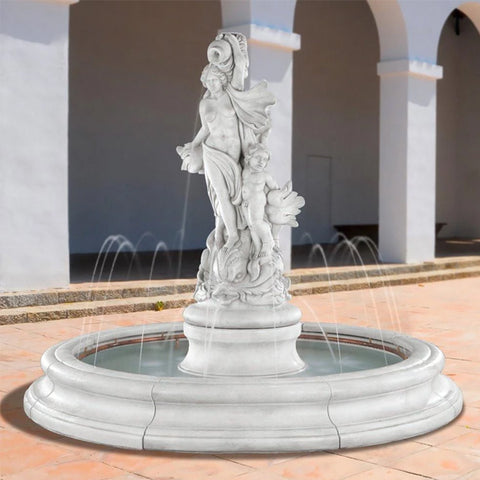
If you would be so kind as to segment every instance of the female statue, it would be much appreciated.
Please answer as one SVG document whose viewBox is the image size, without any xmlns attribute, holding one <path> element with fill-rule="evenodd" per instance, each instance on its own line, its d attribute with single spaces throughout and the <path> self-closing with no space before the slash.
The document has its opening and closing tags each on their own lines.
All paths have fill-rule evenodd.
<svg viewBox="0 0 480 480">
<path fill-rule="evenodd" d="M 194 173 L 205 173 L 209 197 L 216 217 L 215 242 L 217 248 L 224 246 L 228 251 L 239 241 L 239 230 L 246 228 L 240 207 L 242 167 L 240 163 L 248 146 L 252 143 L 256 143 L 262 134 L 268 131 L 270 125 L 267 108 L 275 102 L 273 95 L 269 92 L 264 81 L 249 91 L 243 91 L 243 84 L 246 74 L 248 63 L 245 40 L 243 36 L 229 33 L 220 35 L 209 47 L 208 54 L 210 62 L 203 70 L 200 80 L 207 90 L 198 107 L 202 126 L 192 142 L 176 149 L 183 161 L 182 169 Z"/>
<path fill-rule="evenodd" d="M 238 229 L 242 227 L 238 208 L 241 198 L 241 170 L 239 165 L 241 150 L 241 143 L 239 132 L 238 120 L 229 97 L 225 91 L 228 81 L 227 76 L 216 67 L 210 64 L 204 70 L 201 77 L 202 83 L 208 90 L 199 105 L 199 110 L 202 126 L 191 143 L 177 149 L 183 160 L 182 169 L 195 173 L 203 171 L 206 177 L 207 188 L 210 200 L 216 217 L 215 240 L 217 247 L 225 246 L 229 250 L 239 240 Z M 226 243 L 224 236 L 224 230 L 226 230 Z"/>
<path fill-rule="evenodd" d="M 210 45 L 207 52 L 209 63 L 202 72 L 201 79 L 206 91 L 199 105 L 201 127 L 192 142 L 176 148 L 182 160 L 182 169 L 192 173 L 204 173 L 209 197 L 215 214 L 215 229 L 207 238 L 207 247 L 202 254 L 195 297 L 197 301 L 212 299 L 222 303 L 240 302 L 255 305 L 277 305 L 287 300 L 289 282 L 283 275 L 283 264 L 278 246 L 278 230 L 283 225 L 296 225 L 295 216 L 303 204 L 303 199 L 291 190 L 290 183 L 280 190 L 264 169 L 267 163 L 256 169 L 254 152 L 264 152 L 260 157 L 271 157 L 264 140 L 270 129 L 269 107 L 275 103 L 273 95 L 268 91 L 266 81 L 261 82 L 249 90 L 244 90 L 244 83 L 248 70 L 248 58 L 246 40 L 243 35 L 234 33 L 221 33 Z"/>
</svg>

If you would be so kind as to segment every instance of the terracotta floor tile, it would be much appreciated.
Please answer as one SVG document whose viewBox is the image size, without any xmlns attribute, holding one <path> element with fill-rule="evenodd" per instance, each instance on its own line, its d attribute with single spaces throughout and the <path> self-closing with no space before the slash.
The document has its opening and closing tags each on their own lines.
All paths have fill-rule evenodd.
<svg viewBox="0 0 480 480">
<path fill-rule="evenodd" d="M 23 385 L 28 384 L 32 382 L 44 374 L 39 365 L 38 366 L 23 370 L 24 371 L 8 371 L 4 373 L 0 373 L 0 390 L 5 392 L 9 392 Z"/>
<path fill-rule="evenodd" d="M 472 403 L 480 400 L 480 389 L 477 385 L 480 374 L 480 372 L 476 374 L 470 373 L 463 373 L 461 372 L 457 373 L 449 372 L 448 375 L 461 389 L 464 396 L 465 405 L 466 404 Z"/>
<path fill-rule="evenodd" d="M 6 344 L 6 348 L 1 347 L 0 352 L 14 353 L 15 357 L 23 352 L 28 352 L 36 357 L 39 355 L 43 354 L 43 352 L 51 346 L 59 342 L 59 340 L 36 334 L 25 334 L 25 337 L 29 337 L 19 339 L 18 343 L 14 344 L 13 342 Z"/>
<path fill-rule="evenodd" d="M 0 452 L 4 453 L 11 449 L 16 449 L 20 447 L 25 446 L 33 447 L 37 442 L 38 444 L 38 439 L 30 435 L 26 435 L 24 432 L 6 429 L 0 433 Z"/>
<path fill-rule="evenodd" d="M 63 322 L 63 320 L 59 321 L 56 320 L 52 321 L 38 322 L 15 324 L 15 328 L 24 333 L 28 333 L 29 335 L 34 334 L 38 334 L 46 328 L 51 328 L 51 326 L 55 326 L 59 324 L 59 322 Z"/>
<path fill-rule="evenodd" d="M 439 448 L 451 450 L 463 453 L 480 457 L 480 431 L 473 430 L 454 439 L 438 445 Z"/>
<path fill-rule="evenodd" d="M 258 470 L 235 477 L 235 480 L 285 480 L 285 477 L 279 475 L 273 472 L 268 469 L 262 469 Z"/>
<path fill-rule="evenodd" d="M 56 446 L 37 443 L 24 442 L 21 445 L 17 443 L 15 447 L 2 450 L 2 460 L 0 466 L 0 472 L 4 475 L 10 475 L 19 473 L 31 469 L 56 462 L 59 463 L 68 459 L 72 460 L 75 458 L 69 451 Z"/>
<path fill-rule="evenodd" d="M 19 430 L 17 426 L 7 425 L 5 431 L 14 436 L 13 440 L 9 440 L 7 448 L 14 447 L 25 444 L 32 445 L 39 443 L 46 445 L 58 446 L 58 447 L 72 452 L 68 441 L 63 441 L 64 437 L 58 435 L 47 430 L 33 422 L 27 417 L 26 420 L 26 426 Z"/>
<path fill-rule="evenodd" d="M 47 464 L 37 467 L 9 476 L 7 480 L 88 480 L 103 480 L 112 479 L 126 474 L 120 470 L 98 462 L 80 459 L 78 460 L 62 463 Z"/>
<path fill-rule="evenodd" d="M 175 455 L 169 456 L 161 455 L 160 459 L 157 455 L 157 460 L 156 464 L 150 464 L 135 471 L 135 473 L 154 479 L 183 480 L 191 479 L 200 480 L 231 480 L 239 475 L 247 473 L 251 471 L 249 467 L 232 462 L 223 460 L 212 456 L 180 456 Z"/>
<path fill-rule="evenodd" d="M 107 452 L 117 450 L 112 447 L 91 443 L 69 438 L 46 430 L 39 426 L 40 430 L 39 432 L 33 433 L 40 436 L 42 442 L 47 444 L 60 445 L 67 450 L 79 458 L 87 459 L 102 462 L 103 455 Z"/>
<path fill-rule="evenodd" d="M 466 427 L 450 424 L 433 432 L 420 436 L 414 438 L 413 440 L 416 442 L 432 446 L 437 446 L 440 444 L 450 441 L 459 437 L 469 431 Z"/>
<path fill-rule="evenodd" d="M 131 473 L 124 473 L 119 476 L 111 477 L 111 480 L 144 480 L 148 477 L 142 476 L 141 476 Z"/>
<path fill-rule="evenodd" d="M 44 328 L 38 332 L 46 338 L 51 339 L 55 342 L 66 340 L 74 337 L 79 335 L 81 330 L 81 324 L 77 327 L 66 325 L 54 325 L 52 326 L 46 326 L 49 328 Z"/>
<path fill-rule="evenodd" d="M 480 480 L 480 469 L 473 470 L 475 471 L 470 472 L 464 476 L 459 477 L 458 480 Z"/>
<path fill-rule="evenodd" d="M 452 480 L 473 470 L 480 467 L 480 458 L 448 450 L 441 449 L 437 447 L 432 447 L 428 449 L 412 455 L 410 455 L 393 464 L 394 468 L 409 472 L 434 478 L 437 480 Z"/>
<path fill-rule="evenodd" d="M 414 474 L 395 469 L 383 467 L 376 467 L 372 469 L 364 472 L 345 477 L 345 480 L 426 480 L 425 477 L 420 477 L 416 474 Z"/>
<path fill-rule="evenodd" d="M 291 461 L 288 461 L 271 467 L 268 470 L 290 480 L 302 480 L 306 479 L 319 480 L 337 480 L 342 479 L 349 475 L 362 472 L 371 469 L 373 465 L 359 460 L 353 459 L 330 453 L 320 453 L 318 454 L 310 454 Z"/>
<path fill-rule="evenodd" d="M 130 451 L 115 449 L 117 450 L 103 451 L 99 451 L 93 456 L 98 460 L 106 464 L 131 472 L 136 472 L 138 473 L 149 467 L 155 467 L 166 462 L 174 461 L 178 460 L 183 461 L 189 458 L 189 456 L 185 454 L 171 455 L 160 452 L 148 451 Z"/>
<path fill-rule="evenodd" d="M 474 429 L 480 430 L 480 408 L 471 407 L 469 404 L 465 404 L 462 412 L 459 416 L 455 421 L 455 425 L 463 426 Z"/>
<path fill-rule="evenodd" d="M 473 361 L 469 360 L 464 360 L 447 358 L 445 367 L 444 371 L 447 373 L 454 373 L 456 374 L 461 373 L 476 374 L 480 374 L 480 362 Z"/>
<path fill-rule="evenodd" d="M 7 346 L 4 348 L 0 348 L 0 363 L 6 365 L 10 365 L 14 366 L 19 369 L 22 368 L 18 365 L 22 362 L 26 361 L 37 362 L 41 355 L 41 353 L 28 350 L 24 350 L 27 346 L 22 345 L 22 349 L 9 347 Z M 48 348 L 48 346 L 45 347 Z"/>
<path fill-rule="evenodd" d="M 302 456 L 306 454 L 291 454 L 261 455 L 246 455 L 237 454 L 233 455 L 216 455 L 217 457 L 222 459 L 231 461 L 254 468 L 265 468 L 288 461 L 293 460 Z"/>
<path fill-rule="evenodd" d="M 39 353 L 38 357 L 30 360 L 18 360 L 14 363 L 9 361 L 8 363 L 0 361 L 0 371 L 4 373 L 8 373 L 30 369 L 40 366 L 40 360 L 41 356 Z"/>
<path fill-rule="evenodd" d="M 338 453 L 343 456 L 356 459 L 375 464 L 385 466 L 391 466 L 392 463 L 402 458 L 429 448 L 427 445 L 408 440 L 399 442 L 395 442 L 387 445 L 383 445 L 354 449 L 348 449 L 342 450 Z"/>
</svg>

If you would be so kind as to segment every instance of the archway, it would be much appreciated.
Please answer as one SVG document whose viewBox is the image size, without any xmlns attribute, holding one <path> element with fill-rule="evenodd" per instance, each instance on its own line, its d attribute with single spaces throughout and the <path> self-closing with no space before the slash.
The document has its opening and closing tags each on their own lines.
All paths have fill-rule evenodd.
<svg viewBox="0 0 480 480">
<path fill-rule="evenodd" d="M 439 40 L 438 63 L 444 67 L 444 78 L 438 85 L 437 148 L 437 171 L 436 188 L 437 194 L 436 211 L 437 221 L 446 223 L 437 242 L 437 256 L 464 253 L 480 252 L 480 243 L 474 241 L 480 237 L 480 204 L 478 194 L 480 187 L 480 140 L 478 136 L 478 119 L 480 115 L 480 43 L 480 4 L 472 2 L 459 7 L 452 13 L 445 23 Z"/>
<path fill-rule="evenodd" d="M 293 97 L 293 179 L 296 189 L 306 196 L 306 205 L 299 219 L 301 225 L 293 233 L 293 245 L 331 242 L 335 233 L 334 225 L 360 224 L 364 226 L 378 223 L 378 197 L 379 81 L 376 68 L 380 56 L 378 35 L 375 20 L 367 2 L 350 1 L 342 2 L 312 2 L 301 0 L 297 3 L 295 18 L 295 31 L 302 35 L 302 49 L 295 54 Z"/>
</svg>

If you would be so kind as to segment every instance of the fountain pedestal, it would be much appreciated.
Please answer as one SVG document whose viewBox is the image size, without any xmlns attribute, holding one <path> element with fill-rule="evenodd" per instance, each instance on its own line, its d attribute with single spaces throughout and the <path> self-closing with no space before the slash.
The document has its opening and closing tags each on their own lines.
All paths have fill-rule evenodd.
<svg viewBox="0 0 480 480">
<path fill-rule="evenodd" d="M 277 307 L 253 307 L 242 304 L 224 307 L 211 300 L 191 305 L 184 312 L 184 333 L 189 341 L 189 352 L 179 366 L 180 370 L 190 374 L 206 376 L 273 376 L 294 374 L 304 370 L 305 364 L 297 353 L 296 342 L 301 332 L 301 311 L 296 307 L 287 303 Z"/>
</svg>

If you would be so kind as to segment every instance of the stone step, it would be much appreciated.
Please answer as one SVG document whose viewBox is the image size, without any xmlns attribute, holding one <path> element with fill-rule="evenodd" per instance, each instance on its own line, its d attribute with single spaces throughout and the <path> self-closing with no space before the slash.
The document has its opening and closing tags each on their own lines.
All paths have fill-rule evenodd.
<svg viewBox="0 0 480 480">
<path fill-rule="evenodd" d="M 161 308 L 177 308 L 184 307 L 193 302 L 193 292 L 196 282 L 195 278 L 184 280 L 166 280 L 151 282 L 123 282 L 119 284 L 101 284 L 87 289 L 83 286 L 73 286 L 69 289 L 63 289 L 2 295 L 3 303 L 0 309 L 0 325 L 110 314 L 155 310 L 157 302 L 162 302 Z M 327 272 L 323 269 L 309 269 L 295 270 L 288 275 L 292 281 L 290 292 L 294 296 L 353 290 L 436 281 L 476 276 L 480 276 L 480 257 L 465 257 L 457 259 L 442 260 L 418 265 L 392 265 L 355 267 L 334 267 Z"/>
<path fill-rule="evenodd" d="M 174 295 L 186 293 L 193 293 L 196 283 L 196 279 L 181 279 L 177 280 L 145 281 L 108 283 L 104 282 L 96 284 L 73 284 L 69 288 L 7 293 L 0 293 L 0 312 L 4 309 L 23 308 L 21 307 L 56 305 L 83 302 L 101 301 L 113 299 L 121 299 L 137 297 L 158 297 L 168 295 Z"/>
<path fill-rule="evenodd" d="M 93 284 L 89 283 L 72 285 L 69 288 L 7 293 L 0 293 L 0 310 L 37 306 L 59 305 L 69 303 L 99 301 L 111 299 L 157 297 L 187 293 L 193 293 L 196 283 L 196 279 L 177 279 L 173 280 L 166 280 L 102 283 Z M 480 265 L 480 257 L 458 257 L 443 259 L 438 259 L 433 262 L 407 265 L 399 264 L 334 267 L 328 268 L 315 268 L 295 269 L 287 274 L 293 286 L 313 282 L 323 282 L 354 279 L 367 276 L 371 278 L 397 274 L 416 274 L 420 272 L 429 272 L 449 270 L 456 270 Z"/>
<path fill-rule="evenodd" d="M 312 269 L 297 269 L 292 271 L 288 275 L 291 280 L 292 285 L 303 283 L 354 279 L 364 277 L 382 277 L 400 274 L 407 274 L 411 275 L 424 272 L 448 271 L 480 266 L 480 256 L 467 257 L 452 257 L 433 261 L 414 264 L 392 264 L 362 265 L 343 267 L 320 268 Z"/>
<path fill-rule="evenodd" d="M 296 296 L 318 294 L 333 292 L 385 287 L 398 285 L 419 284 L 437 281 L 447 280 L 480 276 L 480 266 L 468 266 L 470 267 L 446 269 L 444 270 L 418 272 L 414 273 L 410 272 L 390 275 L 378 276 L 360 275 L 356 278 L 341 280 L 309 282 L 293 285 L 290 291 L 291 295 Z"/>
<path fill-rule="evenodd" d="M 143 311 L 152 311 L 158 309 L 180 308 L 186 306 L 194 301 L 192 297 L 192 292 L 155 297 L 138 297 L 115 299 L 100 300 L 58 304 L 22 307 L 0 310 L 0 325 L 23 323 L 29 323 L 52 320 L 124 313 L 129 313 Z M 161 301 L 161 306 L 156 305 Z"/>
</svg>

